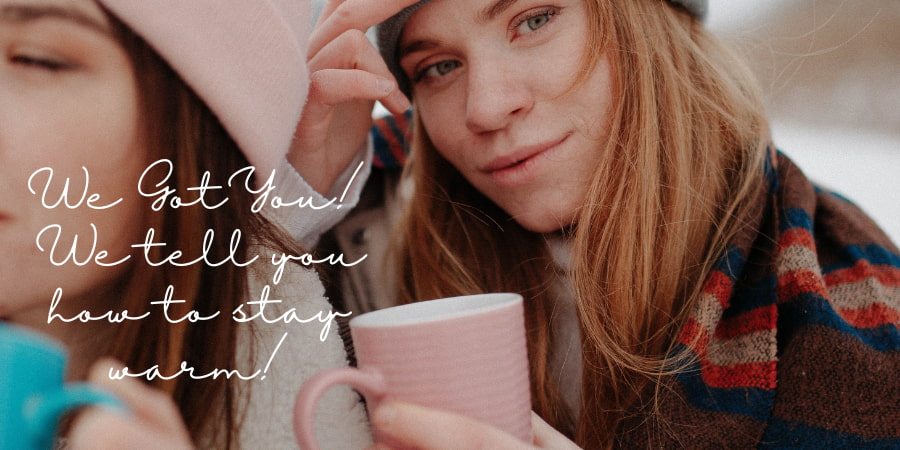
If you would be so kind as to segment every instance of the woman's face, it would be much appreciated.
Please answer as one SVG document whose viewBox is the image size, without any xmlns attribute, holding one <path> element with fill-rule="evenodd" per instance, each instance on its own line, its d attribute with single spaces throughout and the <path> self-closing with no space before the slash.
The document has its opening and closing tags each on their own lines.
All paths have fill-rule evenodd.
<svg viewBox="0 0 900 450">
<path fill-rule="evenodd" d="M 413 99 L 424 126 L 437 150 L 465 176 L 467 180 L 530 231 L 549 232 L 573 224 L 608 139 L 611 98 L 611 72 L 607 57 L 602 57 L 583 82 L 573 84 L 583 64 L 589 29 L 583 0 L 449 0 L 434 0 L 414 12 L 402 33 L 399 48 L 401 66 L 413 84 Z"/>
<path fill-rule="evenodd" d="M 88 296 L 120 276 L 129 266 L 128 262 L 105 269 L 92 261 L 81 267 L 71 261 L 58 266 L 51 263 L 50 251 L 58 233 L 52 228 L 37 237 L 46 226 L 59 225 L 60 236 L 54 259 L 65 259 L 77 235 L 78 243 L 75 258 L 81 262 L 91 256 L 96 227 L 95 255 L 107 250 L 106 263 L 116 262 L 131 253 L 130 245 L 140 243 L 144 211 L 136 200 L 137 180 L 147 163 L 147 151 L 140 145 L 137 85 L 128 56 L 113 34 L 108 18 L 93 0 L 0 0 L 0 177 L 0 316 L 25 322 L 39 318 L 45 323 L 52 296 L 58 286 L 64 291 L 57 311 L 89 309 L 87 304 L 74 304 L 79 296 Z M 92 203 L 99 207 L 123 200 L 108 209 L 91 209 L 86 201 L 75 209 L 58 203 L 68 177 L 68 204 L 77 204 L 83 193 L 99 195 Z M 53 169 L 45 205 L 42 196 L 51 174 L 41 168 Z"/>
</svg>

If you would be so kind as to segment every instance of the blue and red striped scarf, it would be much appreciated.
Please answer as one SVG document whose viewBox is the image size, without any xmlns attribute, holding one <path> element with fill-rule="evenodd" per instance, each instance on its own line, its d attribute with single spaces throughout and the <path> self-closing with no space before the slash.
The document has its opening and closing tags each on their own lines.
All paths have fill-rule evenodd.
<svg viewBox="0 0 900 450">
<path fill-rule="evenodd" d="M 667 379 L 659 395 L 659 414 L 652 421 L 639 414 L 625 422 L 616 441 L 623 447 L 731 447 L 900 448 L 900 249 L 860 210 L 845 198 L 814 186 L 786 156 L 773 152 L 766 170 L 769 184 L 752 210 L 745 211 L 748 227 L 733 242 L 705 283 L 702 299 L 678 339 L 697 356 L 694 366 Z M 408 115 L 378 119 L 373 129 L 376 168 L 395 168 L 404 165 L 410 119 Z"/>
<path fill-rule="evenodd" d="M 737 239 L 706 282 L 700 304 L 679 338 L 681 343 L 699 342 L 693 349 L 698 358 L 694 370 L 679 374 L 671 384 L 669 413 L 663 408 L 666 427 L 653 433 L 635 431 L 626 442 L 644 444 L 685 444 L 691 446 L 900 448 L 900 251 L 876 225 L 850 201 L 814 186 L 788 158 L 777 153 L 768 172 L 769 188 L 760 198 L 760 206 L 750 219 L 758 224 Z"/>
</svg>

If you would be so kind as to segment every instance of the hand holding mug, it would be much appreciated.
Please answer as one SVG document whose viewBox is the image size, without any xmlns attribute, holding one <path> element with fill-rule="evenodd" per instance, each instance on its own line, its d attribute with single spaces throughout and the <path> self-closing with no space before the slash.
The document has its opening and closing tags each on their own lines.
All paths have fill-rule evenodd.
<svg viewBox="0 0 900 450">
<path fill-rule="evenodd" d="M 84 383 L 65 384 L 64 379 L 67 357 L 61 345 L 51 339 L 15 325 L 0 323 L 0 413 L 0 450 L 46 450 L 52 448 L 59 419 L 65 414 L 77 408 L 92 405 L 103 405 L 124 411 L 122 403 L 114 396 Z"/>
<path fill-rule="evenodd" d="M 459 414 L 490 425 L 509 434 L 522 444 L 532 442 L 530 388 L 522 296 L 516 294 L 483 294 L 427 301 L 383 309 L 358 316 L 349 322 L 359 368 L 341 368 L 319 373 L 306 382 L 298 395 L 294 414 L 296 434 L 302 448 L 309 450 L 318 448 L 313 429 L 313 418 L 317 400 L 327 389 L 337 384 L 348 384 L 364 394 L 370 412 L 377 411 L 381 402 L 400 401 Z M 404 449 L 402 444 L 381 431 L 375 421 L 373 430 L 376 442 Z"/>
<path fill-rule="evenodd" d="M 520 440 L 506 432 L 490 425 L 461 415 L 411 404 L 391 402 L 384 403 L 370 415 L 372 423 L 383 433 L 402 445 L 422 450 L 464 449 L 521 450 L 551 449 L 556 450 L 580 450 L 578 446 L 564 435 L 549 425 L 537 413 L 532 413 L 533 442 L 528 447 Z M 382 444 L 376 444 L 368 450 L 385 450 L 390 448 Z"/>
<path fill-rule="evenodd" d="M 102 408 L 90 408 L 79 415 L 73 423 L 72 428 L 67 440 L 67 449 L 75 450 L 105 448 L 188 450 L 194 448 L 189 434 L 182 420 L 180 412 L 170 397 L 162 391 L 148 386 L 134 379 L 127 377 L 121 380 L 113 380 L 109 378 L 109 368 L 122 369 L 121 364 L 113 360 L 105 359 L 99 361 L 92 367 L 88 378 L 89 382 L 114 394 L 130 407 L 130 414 L 121 414 Z"/>
</svg>

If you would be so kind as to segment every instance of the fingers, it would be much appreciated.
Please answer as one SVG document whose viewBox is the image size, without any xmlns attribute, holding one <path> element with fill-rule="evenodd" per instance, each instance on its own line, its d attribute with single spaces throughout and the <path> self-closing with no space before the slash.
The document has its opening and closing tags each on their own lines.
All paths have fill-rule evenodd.
<svg viewBox="0 0 900 450">
<path fill-rule="evenodd" d="M 121 369 L 121 364 L 113 360 L 103 359 L 94 364 L 88 378 L 89 382 L 110 392 L 127 404 L 130 409 L 130 414 L 113 413 L 103 408 L 89 408 L 76 418 L 70 436 L 70 441 L 73 448 L 191 448 L 189 434 L 183 424 L 180 413 L 174 403 L 166 394 L 128 377 L 121 380 L 113 380 L 109 378 L 109 368 Z"/>
<path fill-rule="evenodd" d="M 160 428 L 174 431 L 183 430 L 182 422 L 179 411 L 170 397 L 161 391 L 146 385 L 130 377 L 126 377 L 120 380 L 112 380 L 109 376 L 110 368 L 121 370 L 124 366 L 120 362 L 110 359 L 101 359 L 92 366 L 88 377 L 88 381 L 112 393 L 128 405 L 134 415 L 139 419 Z"/>
<path fill-rule="evenodd" d="M 406 7 L 417 2 L 418 0 L 339 0 L 329 2 L 325 7 L 309 43 L 308 57 L 313 57 L 327 44 L 346 31 L 355 29 L 363 32 L 389 18 Z"/>
<path fill-rule="evenodd" d="M 371 126 L 373 101 L 379 101 L 393 114 L 402 114 L 410 108 L 410 102 L 398 88 L 396 81 L 377 50 L 365 35 L 366 30 L 418 0 L 328 0 L 310 39 L 307 60 L 310 76 L 309 94 L 287 159 L 306 181 L 318 192 L 327 192 L 336 178 L 365 142 Z"/>
<path fill-rule="evenodd" d="M 335 9 L 342 4 L 346 0 L 327 0 L 323 6 L 319 16 L 313 29 L 314 30 L 318 29 L 323 22 L 334 13 Z"/>
<path fill-rule="evenodd" d="M 344 0 L 327 0 L 323 5 L 318 17 L 313 27 L 313 32 L 320 27 L 320 26 L 326 19 L 332 15 L 334 11 Z"/>
<path fill-rule="evenodd" d="M 360 70 L 346 70 L 326 69 L 313 74 L 311 78 L 308 112 L 312 114 L 317 114 L 321 115 L 323 111 L 332 108 L 338 104 L 354 100 L 376 100 L 386 96 L 395 89 L 396 84 L 391 80 L 376 76 L 368 72 Z"/>
<path fill-rule="evenodd" d="M 552 427 L 547 423 L 537 414 L 532 411 L 532 423 L 533 439 L 534 445 L 540 448 L 566 450 L 579 450 L 578 446 L 564 435 Z"/>
<path fill-rule="evenodd" d="M 380 405 L 372 414 L 372 422 L 380 431 L 410 447 L 425 449 L 520 449 L 533 448 L 509 434 L 494 427 L 464 416 L 408 404 L 393 403 Z"/>
<path fill-rule="evenodd" d="M 309 61 L 311 74 L 310 102 L 318 101 L 330 107 L 349 100 L 380 100 L 392 113 L 401 113 L 409 109 L 409 101 L 396 87 L 394 78 L 378 52 L 371 44 L 363 32 L 356 30 L 351 30 L 344 33 L 328 44 L 325 48 Z M 337 69 L 346 69 L 349 73 L 339 74 Z M 307 110 L 315 115 L 321 111 Z"/>
<path fill-rule="evenodd" d="M 193 448 L 186 436 L 175 435 L 159 431 L 119 414 L 114 414 L 99 408 L 92 408 L 80 415 L 74 424 L 67 443 L 67 447 L 73 450 L 134 449 L 158 449 L 163 448 L 176 450 Z"/>
</svg>

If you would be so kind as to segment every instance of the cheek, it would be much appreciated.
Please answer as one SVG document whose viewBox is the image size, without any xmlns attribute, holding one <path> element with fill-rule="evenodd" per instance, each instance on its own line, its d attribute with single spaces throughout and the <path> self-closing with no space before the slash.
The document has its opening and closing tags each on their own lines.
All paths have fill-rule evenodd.
<svg viewBox="0 0 900 450">
<path fill-rule="evenodd" d="M 147 152 L 141 144 L 137 89 L 129 71 L 121 70 L 114 75 L 98 76 L 79 83 L 71 83 L 44 89 L 32 88 L 30 94 L 21 96 L 18 101 L 26 117 L 16 121 L 15 139 L 4 158 L 19 172 L 16 177 L 26 179 L 34 171 L 44 167 L 52 168 L 58 179 L 84 180 L 84 167 L 90 172 L 92 190 L 104 196 L 121 196 L 124 186 L 120 181 L 131 177 L 147 161 Z"/>
<path fill-rule="evenodd" d="M 132 253 L 131 245 L 138 243 L 140 225 L 143 221 L 142 210 L 128 207 L 123 203 L 106 211 L 48 209 L 37 205 L 31 207 L 29 213 L 17 216 L 15 221 L 0 228 L 0 258 L 8 263 L 0 264 L 0 281 L 4 294 L 0 302 L 0 316 L 27 312 L 39 307 L 45 314 L 54 292 L 60 288 L 65 299 L 73 299 L 121 276 L 133 265 L 134 256 L 115 264 Z M 98 259 L 111 267 L 105 267 L 97 263 Z M 108 252 L 108 256 L 101 258 L 101 252 Z"/>
<path fill-rule="evenodd" d="M 16 148 L 3 148 L 0 187 L 7 188 L 0 198 L 0 210 L 6 210 L 10 219 L 0 223 L 0 257 L 5 262 L 0 269 L 0 287 L 9 294 L 0 305 L 0 313 L 39 302 L 46 306 L 57 286 L 72 295 L 87 291 L 122 274 L 130 265 L 129 261 L 107 269 L 88 261 L 103 251 L 109 252 L 105 263 L 117 262 L 132 252 L 131 245 L 139 243 L 145 230 L 147 208 L 137 192 L 137 181 L 147 162 L 149 152 L 142 146 L 136 89 L 130 77 L 87 83 L 78 90 L 56 92 L 56 99 L 50 103 L 37 96 L 22 98 L 23 114 L 33 113 L 17 122 L 16 132 L 6 134 L 4 143 Z M 31 184 L 35 194 L 29 192 L 29 175 L 44 167 L 53 169 L 53 179 L 48 174 L 36 175 Z M 98 198 L 92 203 L 102 207 L 123 199 L 110 208 L 99 210 L 89 207 L 86 200 L 95 194 Z M 50 258 L 63 262 L 71 251 L 80 264 L 70 261 L 55 265 Z M 52 225 L 59 225 L 44 232 L 40 240 L 43 251 L 38 248 L 37 238 L 43 229 Z M 64 198 L 63 203 L 50 207 Z"/>
<path fill-rule="evenodd" d="M 604 149 L 610 138 L 610 130 L 614 117 L 615 99 L 609 63 L 604 59 L 599 62 L 597 67 L 578 85 L 564 96 L 566 112 L 563 114 L 586 139 L 592 142 L 595 148 Z M 584 151 L 584 157 L 588 159 L 600 159 L 599 155 Z"/>
<path fill-rule="evenodd" d="M 431 98 L 420 103 L 417 101 L 416 106 L 419 117 L 430 141 L 442 156 L 458 168 L 465 157 L 465 150 L 475 148 L 470 139 L 471 134 L 466 125 L 465 112 L 465 105 L 462 96 L 445 96 L 446 100 Z"/>
<path fill-rule="evenodd" d="M 128 250 L 146 213 L 137 188 L 139 177 L 147 165 L 148 153 L 140 139 L 136 92 L 123 92 L 111 92 L 104 97 L 100 92 L 94 105 L 97 112 L 93 115 L 72 111 L 75 115 L 69 117 L 87 118 L 75 125 L 67 138 L 69 145 L 62 157 L 55 157 L 45 165 L 54 168 L 54 176 L 49 191 L 59 193 L 64 187 L 64 183 L 70 182 L 69 203 L 85 202 L 93 195 L 99 199 L 94 204 L 104 207 L 120 200 L 114 207 L 95 209 L 83 203 L 75 209 L 57 208 L 48 212 L 62 224 L 67 224 L 70 230 L 80 235 L 92 233 L 91 223 L 98 229 L 98 247 L 108 250 L 112 255 L 124 255 Z M 42 181 L 46 184 L 47 177 L 41 177 Z"/>
</svg>

